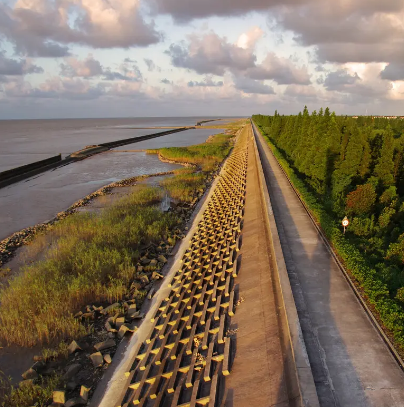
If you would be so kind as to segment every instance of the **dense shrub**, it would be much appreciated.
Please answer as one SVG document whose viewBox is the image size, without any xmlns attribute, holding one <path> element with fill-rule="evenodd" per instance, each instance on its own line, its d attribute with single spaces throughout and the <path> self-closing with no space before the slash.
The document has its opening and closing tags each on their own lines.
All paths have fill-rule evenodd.
<svg viewBox="0 0 404 407">
<path fill-rule="evenodd" d="M 381 156 L 391 158 L 391 140 L 386 141 L 383 149 L 368 134 L 374 134 L 367 129 L 358 131 L 358 124 L 349 118 L 339 118 L 332 114 L 309 115 L 307 109 L 297 116 L 253 116 L 274 154 L 323 230 L 336 251 L 362 288 L 367 299 L 379 316 L 383 323 L 392 333 L 397 344 L 404 349 L 404 328 L 403 289 L 397 287 L 403 286 L 404 267 L 404 234 L 398 235 L 396 230 L 403 230 L 404 225 L 402 208 L 397 212 L 398 199 L 404 199 L 395 195 L 391 183 L 392 168 L 390 162 L 382 166 Z M 301 154 L 306 155 L 311 148 L 314 152 L 309 161 L 326 162 L 327 173 L 322 175 L 305 165 Z M 343 235 L 340 222 L 346 204 L 347 211 L 361 216 L 354 217 L 346 235 Z M 360 123 L 366 126 L 387 126 L 385 122 L 365 120 Z M 322 137 L 313 137 L 313 133 L 321 132 Z M 399 123 L 400 127 L 404 131 L 404 123 Z M 268 130 L 263 131 L 263 122 Z M 290 126 L 291 122 L 298 126 Z M 380 137 L 382 141 L 384 132 Z"/>
</svg>

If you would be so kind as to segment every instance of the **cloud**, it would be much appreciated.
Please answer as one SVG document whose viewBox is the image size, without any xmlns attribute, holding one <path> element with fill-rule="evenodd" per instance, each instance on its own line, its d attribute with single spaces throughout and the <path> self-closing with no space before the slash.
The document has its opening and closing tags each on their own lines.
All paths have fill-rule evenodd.
<svg viewBox="0 0 404 407">
<path fill-rule="evenodd" d="M 284 95 L 300 98 L 299 99 L 305 98 L 303 99 L 314 99 L 318 98 L 320 92 L 317 91 L 314 87 L 310 86 L 305 86 L 293 84 L 287 86 L 284 92 Z"/>
<path fill-rule="evenodd" d="M 165 78 L 161 80 L 161 83 L 168 85 L 174 83 L 166 78 Z"/>
<path fill-rule="evenodd" d="M 274 53 L 268 53 L 261 64 L 256 63 L 255 47 L 258 40 L 262 37 L 263 33 L 259 28 L 254 27 L 249 31 L 241 35 L 236 44 L 229 43 L 226 37 L 220 37 L 212 31 L 201 35 L 193 34 L 189 36 L 188 43 L 172 44 L 167 52 L 174 66 L 192 70 L 199 74 L 210 74 L 223 76 L 228 71 L 233 73 L 238 76 L 245 76 L 253 80 L 273 80 L 280 84 L 310 84 L 310 76 L 305 66 L 297 67 L 291 59 L 279 57 Z"/>
<path fill-rule="evenodd" d="M 247 70 L 246 74 L 249 78 L 259 80 L 273 80 L 279 84 L 298 84 L 305 85 L 310 84 L 310 75 L 308 74 L 307 67 L 296 67 L 292 60 L 280 57 L 278 57 L 275 53 L 269 52 L 261 64 L 255 66 Z"/>
<path fill-rule="evenodd" d="M 100 62 L 94 59 L 94 57 L 90 54 L 85 60 L 81 61 L 76 58 L 72 57 L 65 59 L 65 63 L 61 63 L 60 66 L 61 71 L 60 72 L 61 75 L 67 77 L 80 77 L 87 78 L 102 75 L 104 71 L 102 66 Z"/>
<path fill-rule="evenodd" d="M 152 59 L 144 58 L 144 61 L 147 67 L 149 72 L 152 72 L 156 70 L 156 71 L 161 72 L 161 69 L 155 65 L 154 61 Z"/>
<path fill-rule="evenodd" d="M 223 81 L 219 81 L 215 82 L 212 78 L 208 77 L 207 77 L 202 81 L 189 81 L 187 85 L 189 87 L 220 87 L 224 85 L 224 83 Z"/>
<path fill-rule="evenodd" d="M 233 69 L 244 70 L 255 65 L 256 58 L 252 49 L 240 47 L 234 44 L 229 43 L 225 37 L 221 39 L 215 32 L 210 32 L 199 36 L 195 34 L 189 36 L 189 43 L 186 45 L 172 44 L 166 53 L 171 57 L 171 61 L 174 66 L 193 70 L 200 74 L 208 74 L 223 75 L 227 69 Z"/>
<path fill-rule="evenodd" d="M 30 61 L 26 59 L 15 59 L 7 58 L 0 50 L 0 75 L 21 76 L 26 74 L 43 73 L 43 68 L 39 66 L 35 65 Z"/>
<path fill-rule="evenodd" d="M 391 83 L 380 78 L 381 64 L 359 64 L 353 63 L 335 71 L 329 72 L 323 81 L 324 86 L 328 91 L 332 91 L 345 95 L 345 103 L 351 104 L 355 102 L 360 103 L 369 103 L 369 98 L 376 98 L 381 100 L 392 97 L 391 93 L 393 89 Z"/>
<path fill-rule="evenodd" d="M 264 11 L 269 10 L 272 6 L 299 4 L 299 0 L 239 0 L 223 1 L 211 0 L 189 0 L 185 1 L 177 0 L 149 0 L 149 4 L 156 13 L 165 14 L 169 14 L 178 21 L 187 22 L 191 19 L 199 18 L 203 18 L 211 16 L 234 16 L 241 15 L 253 11 Z"/>
<path fill-rule="evenodd" d="M 80 60 L 74 57 L 65 58 L 65 62 L 60 64 L 60 75 L 64 77 L 68 77 L 72 78 L 77 77 L 86 78 L 101 77 L 105 80 L 110 81 L 118 80 L 127 81 L 142 81 L 142 75 L 135 62 L 128 58 L 119 66 L 117 71 L 115 71 L 110 68 L 104 68 L 99 61 L 95 60 L 93 56 L 90 53 L 84 60 Z"/>
<path fill-rule="evenodd" d="M 158 42 L 160 37 L 153 24 L 146 23 L 140 13 L 140 0 L 17 0 L 13 7 L 0 3 L 0 34 L 14 44 L 17 51 L 30 56 L 53 57 L 69 56 L 68 44 L 80 44 L 98 48 L 126 48 L 134 46 L 146 46 Z"/>
<path fill-rule="evenodd" d="M 357 73 L 351 74 L 345 69 L 339 69 L 333 72 L 329 72 L 323 82 L 319 80 L 319 83 L 323 83 L 325 88 L 328 90 L 346 90 L 346 85 L 352 85 L 356 82 L 361 80 Z"/>
<path fill-rule="evenodd" d="M 390 63 L 381 71 L 380 76 L 382 79 L 394 81 L 399 81 L 404 80 L 404 63 L 400 64 L 392 63 Z"/>
<path fill-rule="evenodd" d="M 63 79 L 59 78 L 51 78 L 36 87 L 31 86 L 28 82 L 18 81 L 10 82 L 4 86 L 4 90 L 7 96 L 11 98 L 22 98 L 55 99 L 82 100 L 88 100 L 97 99 L 105 93 L 105 88 L 101 85 L 93 85 L 89 82 L 78 78 L 74 79 L 68 78 Z"/>
<path fill-rule="evenodd" d="M 234 79 L 235 88 L 247 94 L 255 94 L 268 95 L 275 94 L 274 89 L 270 86 L 263 83 L 265 82 L 243 77 L 239 77 L 235 76 Z"/>
<path fill-rule="evenodd" d="M 305 0 L 295 7 L 284 7 L 274 10 L 273 17 L 277 21 L 279 28 L 289 30 L 295 33 L 295 40 L 302 46 L 315 46 L 318 60 L 324 62 L 346 63 L 351 62 L 404 62 L 404 55 L 401 51 L 404 47 L 404 27 L 402 23 L 404 19 L 404 2 L 395 0 L 387 0 L 382 2 L 377 0 L 334 0 L 332 8 L 329 2 L 317 0 Z"/>
</svg>

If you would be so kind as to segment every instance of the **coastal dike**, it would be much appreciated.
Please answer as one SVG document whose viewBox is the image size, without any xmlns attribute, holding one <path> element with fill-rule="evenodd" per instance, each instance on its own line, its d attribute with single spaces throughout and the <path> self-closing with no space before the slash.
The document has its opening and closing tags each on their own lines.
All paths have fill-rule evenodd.
<svg viewBox="0 0 404 407">
<path fill-rule="evenodd" d="M 72 163 L 109 150 L 116 147 L 139 142 L 195 128 L 193 127 L 182 127 L 143 136 L 118 140 L 97 145 L 88 146 L 83 149 L 73 153 L 62 160 L 61 154 L 56 156 L 12 169 L 0 173 L 0 188 L 2 188 L 47 171 L 53 169 Z"/>
<path fill-rule="evenodd" d="M 0 172 L 0 188 L 2 188 L 25 179 L 29 177 L 37 175 L 41 173 L 57 167 L 61 165 L 62 159 L 61 154 L 55 156 L 26 165 L 18 167 L 13 169 Z"/>
<path fill-rule="evenodd" d="M 319 406 L 313 378 L 304 343 L 277 233 L 265 180 L 251 126 L 247 125 L 239 132 L 235 146 L 197 214 L 190 230 L 180 246 L 173 263 L 143 322 L 112 367 L 113 373 L 100 382 L 90 406 L 109 407 L 140 405 L 167 406 L 283 406 Z"/>
</svg>

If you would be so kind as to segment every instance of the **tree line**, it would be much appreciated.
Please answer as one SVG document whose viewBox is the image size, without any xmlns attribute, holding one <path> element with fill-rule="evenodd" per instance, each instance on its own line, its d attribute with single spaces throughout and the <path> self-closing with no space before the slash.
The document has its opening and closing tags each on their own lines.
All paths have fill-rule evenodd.
<svg viewBox="0 0 404 407">
<path fill-rule="evenodd" d="M 361 259 L 372 272 L 362 279 L 366 280 L 370 278 L 382 284 L 384 293 L 390 300 L 389 307 L 397 305 L 401 308 L 398 325 L 393 323 L 394 329 L 402 329 L 404 325 L 404 314 L 402 310 L 404 303 L 404 120 L 367 117 L 358 117 L 338 116 L 327 108 L 310 113 L 306 107 L 298 115 L 288 116 L 280 115 L 276 110 L 274 115 L 254 115 L 253 120 L 286 161 L 298 179 L 302 182 L 315 203 L 333 224 L 333 228 L 340 227 L 342 218 L 347 215 L 351 222 L 346 234 L 344 244 L 345 249 L 348 243 L 361 254 Z M 401 333 L 404 340 L 404 329 Z"/>
</svg>

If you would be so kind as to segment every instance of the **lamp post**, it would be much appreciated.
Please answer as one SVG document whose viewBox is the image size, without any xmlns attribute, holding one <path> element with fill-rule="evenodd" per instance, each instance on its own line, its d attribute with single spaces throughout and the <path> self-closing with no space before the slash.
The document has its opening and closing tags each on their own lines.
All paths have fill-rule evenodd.
<svg viewBox="0 0 404 407">
<path fill-rule="evenodd" d="M 344 233 L 345 235 L 346 227 L 348 227 L 349 223 L 350 223 L 346 215 L 342 221 L 342 224 L 344 228 Z"/>
</svg>

